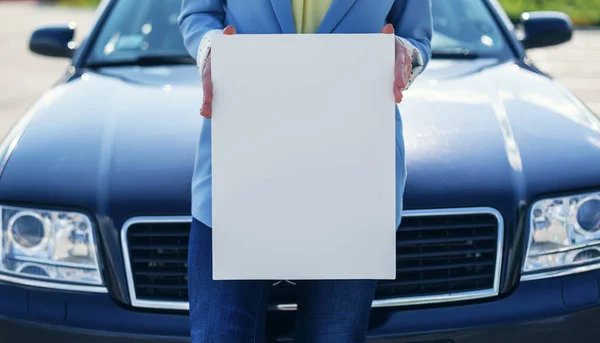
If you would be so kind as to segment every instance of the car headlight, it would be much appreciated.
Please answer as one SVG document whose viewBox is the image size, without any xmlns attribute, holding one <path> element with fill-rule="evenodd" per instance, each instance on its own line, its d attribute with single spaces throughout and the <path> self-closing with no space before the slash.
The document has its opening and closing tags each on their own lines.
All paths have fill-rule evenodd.
<svg viewBox="0 0 600 343">
<path fill-rule="evenodd" d="M 1 218 L 0 253 L 0 273 L 15 278 L 42 280 L 59 284 L 102 285 L 93 229 L 90 218 L 83 214 L 74 212 L 41 210 L 6 206 L 0 206 Z"/>
<path fill-rule="evenodd" d="M 530 213 L 530 237 L 523 272 L 523 279 L 529 279 L 587 270 L 600 267 L 600 193 L 553 198 L 539 201 L 534 204 Z"/>
</svg>

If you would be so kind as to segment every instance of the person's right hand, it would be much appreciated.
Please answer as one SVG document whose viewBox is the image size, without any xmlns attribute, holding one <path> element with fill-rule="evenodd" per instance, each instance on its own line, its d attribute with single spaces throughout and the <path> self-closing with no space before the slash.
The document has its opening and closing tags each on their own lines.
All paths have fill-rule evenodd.
<svg viewBox="0 0 600 343">
<path fill-rule="evenodd" d="M 208 119 L 212 118 L 213 85 L 211 75 L 211 54 L 209 53 L 204 66 L 204 70 L 202 75 L 203 95 L 203 103 L 200 112 L 202 116 Z M 223 30 L 223 34 L 227 35 L 231 35 L 236 34 L 236 30 L 233 26 L 229 25 Z"/>
</svg>

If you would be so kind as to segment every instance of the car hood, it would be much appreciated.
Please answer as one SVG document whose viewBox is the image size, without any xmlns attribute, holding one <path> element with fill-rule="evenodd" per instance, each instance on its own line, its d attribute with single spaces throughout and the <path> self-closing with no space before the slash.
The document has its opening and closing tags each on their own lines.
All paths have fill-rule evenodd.
<svg viewBox="0 0 600 343">
<path fill-rule="evenodd" d="M 3 171 L 0 182 L 0 200 L 12 203 L 79 208 L 120 223 L 130 216 L 155 215 L 188 215 L 190 211 L 190 182 L 198 136 L 202 122 L 198 112 L 201 103 L 200 82 L 194 66 L 170 67 L 116 67 L 86 72 L 49 91 L 32 110 L 33 115 Z M 598 120 L 567 92 L 548 78 L 511 63 L 500 63 L 494 60 L 460 61 L 435 61 L 417 83 L 408 91 L 400 108 L 402 113 L 408 170 L 405 209 L 471 206 L 488 206 L 509 211 L 513 209 L 502 207 L 506 199 L 526 201 L 542 194 L 596 186 L 600 172 Z"/>
<path fill-rule="evenodd" d="M 555 193 L 575 191 L 598 186 L 600 179 L 600 125 L 597 117 L 567 90 L 549 77 L 535 72 L 525 66 L 481 60 L 475 63 L 466 61 L 462 62 L 440 61 L 431 65 L 426 78 L 417 88 L 406 91 L 406 102 L 401 105 L 403 115 L 409 177 L 407 186 L 406 205 L 410 208 L 427 208 L 455 206 L 475 206 L 488 205 L 500 208 L 504 205 L 513 206 L 502 210 L 513 211 L 519 204 L 528 203 L 535 198 Z"/>
</svg>

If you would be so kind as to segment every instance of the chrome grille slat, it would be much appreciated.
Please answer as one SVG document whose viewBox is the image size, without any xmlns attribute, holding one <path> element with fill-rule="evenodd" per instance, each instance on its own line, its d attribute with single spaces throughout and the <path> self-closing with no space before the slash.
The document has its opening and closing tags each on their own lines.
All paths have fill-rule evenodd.
<svg viewBox="0 0 600 343">
<path fill-rule="evenodd" d="M 478 267 L 485 266 L 491 266 L 495 263 L 491 261 L 487 261 L 485 262 L 461 263 L 459 263 L 444 265 L 427 266 L 419 267 L 406 268 L 400 267 L 402 268 L 397 268 L 397 272 L 401 273 L 402 272 L 422 271 L 426 271 L 444 269 L 452 269 L 465 268 L 475 266 L 475 267 L 480 266 Z"/>
<path fill-rule="evenodd" d="M 398 247 L 402 247 L 408 245 L 436 244 L 440 245 L 448 243 L 459 243 L 467 241 L 495 241 L 497 237 L 490 235 L 486 236 L 470 237 L 467 236 L 459 237 L 452 237 L 436 239 L 437 238 L 432 238 L 412 240 L 400 241 L 397 244 Z"/>
<path fill-rule="evenodd" d="M 399 306 L 464 300 L 495 296 L 499 289 L 504 228 L 502 217 L 498 211 L 490 208 L 465 208 L 460 209 L 404 211 L 402 224 L 397 232 L 397 279 L 380 281 L 373 307 Z M 129 290 L 132 306 L 148 308 L 186 310 L 190 308 L 187 302 L 187 251 L 190 217 L 139 217 L 128 220 L 123 226 L 121 237 Z M 278 310 L 295 310 L 295 293 L 292 285 L 281 285 L 274 288 L 270 308 Z"/>
<path fill-rule="evenodd" d="M 442 258 L 456 256 L 464 255 L 470 253 L 475 254 L 494 253 L 496 249 L 474 249 L 470 250 L 462 250 L 450 251 L 438 252 L 424 253 L 406 254 L 401 256 L 397 256 L 397 260 L 405 260 L 416 259 L 426 257 L 435 257 Z"/>
</svg>

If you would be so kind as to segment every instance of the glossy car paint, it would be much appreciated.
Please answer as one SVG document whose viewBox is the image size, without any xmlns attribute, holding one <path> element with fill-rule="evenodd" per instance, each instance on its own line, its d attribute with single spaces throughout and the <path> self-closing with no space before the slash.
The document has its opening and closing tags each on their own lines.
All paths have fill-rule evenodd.
<svg viewBox="0 0 600 343">
<path fill-rule="evenodd" d="M 524 234 L 518 224 L 523 214 L 518 212 L 538 196 L 597 187 L 600 173 L 598 120 L 575 103 L 548 78 L 510 62 L 500 63 L 494 60 L 462 61 L 436 61 L 400 105 L 403 116 L 408 172 L 405 206 L 409 209 L 490 206 L 500 210 L 505 218 L 507 258 L 514 258 L 513 263 L 504 260 L 503 292 L 513 287 L 520 264 Z M 128 217 L 147 215 L 188 215 L 190 178 L 198 133 L 201 123 L 198 112 L 200 86 L 193 66 L 148 67 L 122 67 L 88 71 L 55 88 L 44 100 L 44 105 L 30 122 L 5 168 L 0 185 L 0 197 L 4 202 L 36 205 L 82 209 L 96 215 L 105 251 L 105 280 L 119 280 L 121 290 L 125 288 L 118 238 L 118 230 Z M 587 166 L 573 173 L 573 165 Z M 124 292 L 118 299 L 127 302 Z"/>
<path fill-rule="evenodd" d="M 594 342 L 600 330 L 596 320 L 600 314 L 598 282 L 600 278 L 600 271 L 521 283 L 510 295 L 482 302 L 455 304 L 443 306 L 394 309 L 377 309 L 372 312 L 369 328 L 369 342 L 440 343 L 522 342 L 537 343 Z M 186 313 L 176 313 L 143 311 L 120 306 L 106 294 L 71 293 L 19 287 L 12 285 L 0 284 L 0 291 L 3 300 L 0 304 L 0 330 L 3 342 L 38 342 L 42 341 L 68 343 L 92 342 L 113 343 L 163 343 L 186 342 L 189 335 L 189 325 Z M 294 312 L 278 312 L 268 315 L 267 327 L 269 336 L 268 342 L 290 342 Z"/>
<path fill-rule="evenodd" d="M 374 311 L 371 334 L 380 337 L 430 333 L 415 340 L 451 338 L 461 342 L 475 342 L 474 337 L 490 337 L 491 332 L 508 339 L 512 333 L 490 330 L 487 326 L 512 325 L 524 335 L 537 334 L 530 337 L 551 337 L 540 333 L 550 323 L 568 324 L 570 319 L 597 315 L 597 298 L 577 301 L 575 307 L 566 306 L 564 285 L 576 280 L 575 294 L 597 294 L 598 272 L 519 283 L 527 230 L 526 221 L 528 206 L 536 199 L 551 195 L 597 190 L 600 183 L 600 126 L 599 119 L 562 87 L 527 63 L 520 48 L 514 45 L 515 59 L 501 61 L 489 59 L 465 60 L 433 60 L 426 72 L 405 96 L 400 108 L 404 124 L 408 177 L 405 199 L 405 209 L 426 209 L 483 206 L 497 208 L 504 217 L 505 237 L 500 297 L 465 303 L 395 309 L 378 309 Z M 85 47 L 76 54 L 74 65 L 61 83 L 48 92 L 37 104 L 0 177 L 0 203 L 79 210 L 95 217 L 104 279 L 110 294 L 78 294 L 19 287 L 2 283 L 3 294 L 13 294 L 10 301 L 0 308 L 1 316 L 96 330 L 183 337 L 188 333 L 186 313 L 156 313 L 130 307 L 119 236 L 121 226 L 128 218 L 136 216 L 189 215 L 191 173 L 201 122 L 198 110 L 201 102 L 200 83 L 195 66 L 115 67 L 91 70 L 81 67 L 80 61 L 86 52 Z M 271 313 L 271 335 L 283 337 L 290 328 L 292 313 Z M 432 331 L 483 327 L 460 334 L 436 334 Z M 37 310 L 35 299 L 47 305 L 47 310 Z M 532 308 L 518 309 L 519 304 L 531 303 Z M 98 312 L 92 316 L 85 309 L 93 309 Z M 105 1 L 108 10 L 113 2 Z"/>
</svg>

